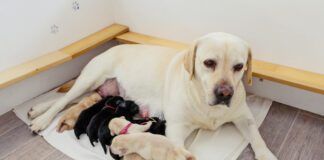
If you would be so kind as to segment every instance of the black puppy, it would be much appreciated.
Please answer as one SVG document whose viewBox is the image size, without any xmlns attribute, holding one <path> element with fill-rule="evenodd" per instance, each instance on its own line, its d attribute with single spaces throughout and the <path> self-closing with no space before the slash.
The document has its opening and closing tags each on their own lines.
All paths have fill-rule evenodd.
<svg viewBox="0 0 324 160">
<path fill-rule="evenodd" d="M 101 123 L 99 127 L 98 134 L 99 141 L 103 149 L 105 154 L 107 154 L 107 149 L 106 145 L 110 146 L 112 142 L 112 139 L 116 136 L 111 136 L 110 131 L 108 127 L 109 121 L 109 119 L 104 120 L 102 123 Z M 109 149 L 111 157 L 116 160 L 121 160 L 119 159 L 123 158 L 118 155 L 112 153 Z"/>
<path fill-rule="evenodd" d="M 98 132 L 100 124 L 105 120 L 109 121 L 108 122 L 112 119 L 116 117 L 125 116 L 126 120 L 131 120 L 135 115 L 139 113 L 139 106 L 132 101 L 124 101 L 120 99 L 116 100 L 113 98 L 107 101 L 104 108 L 92 118 L 86 130 L 90 141 L 93 146 L 94 146 L 93 142 L 98 142 Z"/>
<path fill-rule="evenodd" d="M 86 128 L 88 125 L 92 117 L 100 111 L 105 105 L 106 101 L 114 97 L 110 96 L 109 96 L 104 98 L 97 103 L 88 108 L 81 112 L 78 118 L 74 127 L 74 132 L 76 137 L 79 139 L 81 134 L 86 133 Z"/>
<path fill-rule="evenodd" d="M 140 124 L 143 123 L 150 121 L 152 121 L 152 125 L 150 127 L 146 132 L 149 132 L 153 134 L 165 135 L 166 125 L 166 121 L 161 119 L 157 117 L 151 117 L 149 118 L 140 119 L 136 119 L 129 121 L 132 123 Z"/>
</svg>

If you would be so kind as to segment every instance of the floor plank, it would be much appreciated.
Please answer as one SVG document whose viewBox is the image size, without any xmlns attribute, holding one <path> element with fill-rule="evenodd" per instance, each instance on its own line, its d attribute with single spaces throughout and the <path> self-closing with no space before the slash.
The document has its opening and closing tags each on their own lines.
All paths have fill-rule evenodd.
<svg viewBox="0 0 324 160">
<path fill-rule="evenodd" d="M 279 147 L 277 146 L 281 146 L 284 140 L 288 133 L 289 129 L 292 125 L 296 117 L 299 110 L 280 103 L 274 102 L 269 111 L 266 118 L 260 128 L 260 132 L 270 150 L 276 155 L 278 155 L 279 151 Z"/>
<path fill-rule="evenodd" d="M 28 128 L 28 126 L 24 124 L 21 125 L 11 130 L 0 136 L 0 159 L 1 159 L 12 152 L 17 148 L 25 144 L 29 141 L 32 141 L 37 137 L 33 135 L 32 134 Z"/>
<path fill-rule="evenodd" d="M 13 129 L 23 124 L 25 124 L 19 119 L 18 119 L 12 111 L 6 113 L 5 114 L 0 116 L 0 136 Z"/>
<path fill-rule="evenodd" d="M 18 148 L 13 152 L 7 156 L 6 156 L 5 160 L 37 160 L 44 159 L 47 157 L 57 149 L 54 148 L 50 145 L 40 136 L 36 136 L 33 140 Z"/>
<path fill-rule="evenodd" d="M 279 103 L 275 102 L 274 101 L 266 117 L 259 130 L 267 145 L 272 152 L 276 155 L 278 155 L 279 151 L 279 149 L 288 133 L 289 129 L 293 123 L 293 122 L 296 118 L 297 114 L 299 110 Z M 242 153 L 238 159 L 243 160 L 254 160 L 254 153 L 250 146 L 250 144 Z"/>
<path fill-rule="evenodd" d="M 279 159 L 286 160 L 293 160 L 291 159 L 298 160 L 324 160 L 324 120 L 321 118 L 316 118 L 305 113 L 301 113 L 297 118 L 291 129 L 290 133 L 285 142 L 279 155 Z"/>
<path fill-rule="evenodd" d="M 42 160 L 73 160 L 73 159 L 67 156 L 61 152 L 57 150 L 53 152 L 49 155 L 49 156 Z"/>
</svg>

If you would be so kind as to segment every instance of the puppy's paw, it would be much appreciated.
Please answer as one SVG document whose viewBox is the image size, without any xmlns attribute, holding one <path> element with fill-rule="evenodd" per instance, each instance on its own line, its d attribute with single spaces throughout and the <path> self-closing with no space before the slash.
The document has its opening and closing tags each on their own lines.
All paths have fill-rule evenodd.
<svg viewBox="0 0 324 160">
<path fill-rule="evenodd" d="M 267 151 L 266 151 L 261 154 L 256 155 L 256 159 L 259 160 L 278 160 L 276 156 L 269 150 Z"/>
<path fill-rule="evenodd" d="M 60 133 L 64 132 L 66 130 L 72 130 L 74 127 L 76 120 L 75 118 L 66 116 L 62 116 L 59 121 L 56 127 L 56 131 Z"/>
<path fill-rule="evenodd" d="M 38 133 L 42 130 L 46 128 L 50 123 L 53 118 L 54 117 L 49 116 L 45 113 L 43 114 L 42 115 L 38 117 L 33 120 L 32 121 L 30 125 L 30 128 L 33 133 Z"/>
<path fill-rule="evenodd" d="M 53 100 L 46 102 L 38 104 L 38 105 L 32 107 L 27 114 L 29 119 L 33 119 L 47 111 L 50 107 L 55 101 L 56 100 Z"/>
</svg>

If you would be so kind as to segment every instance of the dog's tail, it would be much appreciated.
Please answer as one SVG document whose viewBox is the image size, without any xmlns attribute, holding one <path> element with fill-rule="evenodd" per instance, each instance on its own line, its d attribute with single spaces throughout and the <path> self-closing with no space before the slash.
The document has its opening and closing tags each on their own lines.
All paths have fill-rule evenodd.
<svg viewBox="0 0 324 160">
<path fill-rule="evenodd" d="M 57 91 L 57 92 L 61 93 L 65 93 L 69 91 L 72 87 L 74 84 L 76 80 L 77 79 L 72 79 L 74 80 L 71 80 L 68 82 L 62 85 Z"/>
</svg>

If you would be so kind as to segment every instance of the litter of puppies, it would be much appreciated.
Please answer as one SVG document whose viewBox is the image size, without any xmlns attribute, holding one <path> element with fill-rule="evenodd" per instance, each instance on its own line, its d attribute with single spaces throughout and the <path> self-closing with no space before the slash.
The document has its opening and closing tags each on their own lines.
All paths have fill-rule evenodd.
<svg viewBox="0 0 324 160">
<path fill-rule="evenodd" d="M 90 107 L 82 111 L 77 120 L 75 124 L 74 129 L 75 136 L 79 139 L 82 134 L 86 133 L 89 138 L 91 144 L 94 146 L 94 142 L 99 142 L 102 147 L 104 152 L 107 153 L 107 146 L 110 146 L 114 138 L 124 134 L 131 134 L 143 132 L 149 132 L 155 134 L 165 135 L 166 121 L 161 119 L 157 117 L 150 117 L 152 118 L 144 117 L 137 117 L 139 114 L 139 107 L 136 103 L 132 101 L 126 100 L 119 96 L 107 96 L 98 102 L 94 104 Z M 124 159 L 129 159 L 132 157 L 138 159 L 144 159 L 140 156 L 135 154 L 131 154 L 124 157 Z M 109 150 L 112 157 L 117 160 L 122 158 L 121 155 L 116 155 L 110 150 Z"/>
</svg>

